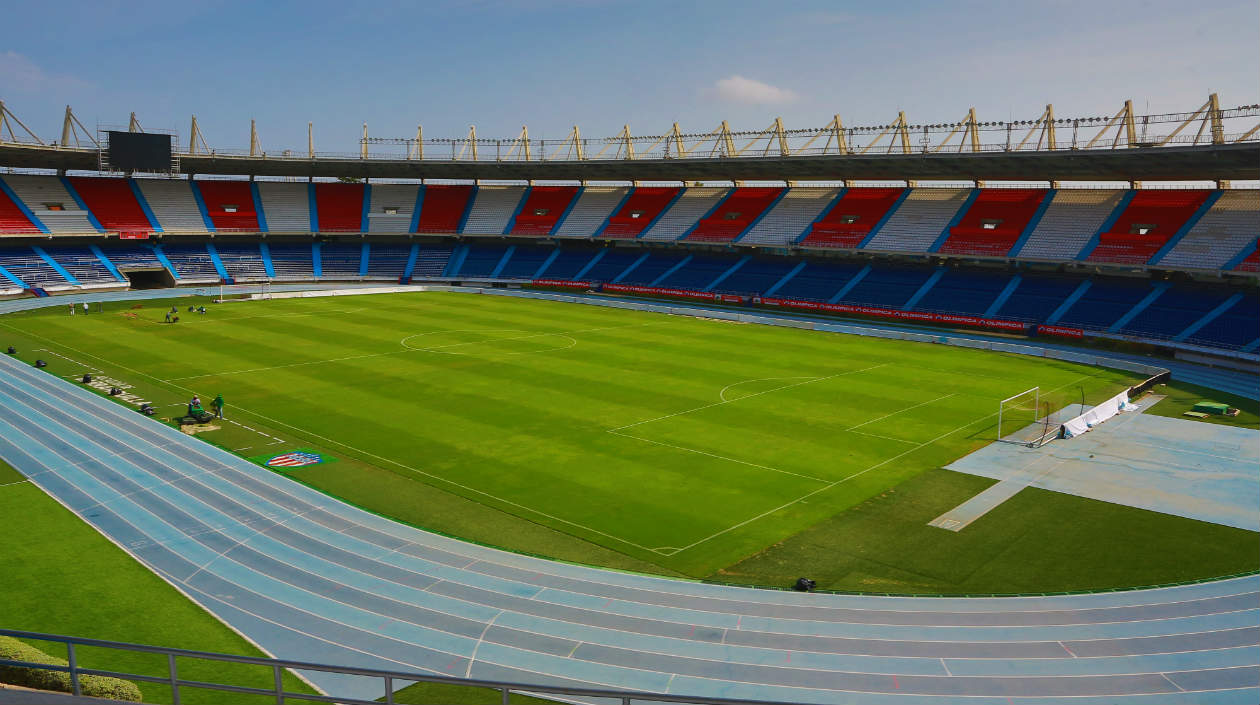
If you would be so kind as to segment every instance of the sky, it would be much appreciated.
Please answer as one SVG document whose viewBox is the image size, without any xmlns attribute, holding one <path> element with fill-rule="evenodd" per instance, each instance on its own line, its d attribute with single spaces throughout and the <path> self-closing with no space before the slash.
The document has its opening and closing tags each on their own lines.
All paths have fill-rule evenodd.
<svg viewBox="0 0 1260 705">
<path fill-rule="evenodd" d="M 239 2 L 224 0 L 64 0 L 53 5 L 25 0 L 0 0 L 0 100 L 46 141 L 56 140 L 67 103 L 86 126 L 125 125 L 132 110 L 146 129 L 176 130 L 185 144 L 193 113 L 210 145 L 219 149 L 246 148 L 253 118 L 264 150 L 305 149 L 307 121 L 313 121 L 317 151 L 355 153 L 364 121 L 373 137 L 411 137 L 422 123 L 426 137 L 463 137 L 474 123 L 480 137 L 512 138 L 527 124 L 532 138 L 561 139 L 577 123 L 585 137 L 613 136 L 627 123 L 635 135 L 664 133 L 675 120 L 685 132 L 707 132 L 726 119 L 734 130 L 761 130 L 781 115 L 786 128 L 822 127 L 838 112 L 848 126 L 888 123 L 903 109 L 911 123 L 957 121 L 974 105 L 980 120 L 1034 119 L 1052 102 L 1058 117 L 1113 115 L 1129 97 L 1138 113 L 1192 111 L 1217 91 L 1224 106 L 1260 103 L 1260 4 L 1254 0 L 979 0 L 871 2 L 814 1 L 494 0 Z"/>
</svg>

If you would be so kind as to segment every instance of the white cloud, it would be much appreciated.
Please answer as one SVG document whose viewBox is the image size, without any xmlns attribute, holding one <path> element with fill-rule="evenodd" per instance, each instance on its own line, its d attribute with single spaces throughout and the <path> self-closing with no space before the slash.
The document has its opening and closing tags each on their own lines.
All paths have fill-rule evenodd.
<svg viewBox="0 0 1260 705">
<path fill-rule="evenodd" d="M 50 74 L 28 58 L 16 52 L 10 50 L 0 53 L 0 88 L 24 92 L 50 91 L 54 93 L 58 91 L 64 92 L 66 88 L 76 89 L 86 87 L 89 83 L 70 76 Z"/>
<path fill-rule="evenodd" d="M 763 82 L 737 75 L 733 75 L 716 81 L 717 94 L 728 101 L 759 104 L 788 103 L 795 101 L 797 96 L 793 91 L 773 86 Z"/>
</svg>

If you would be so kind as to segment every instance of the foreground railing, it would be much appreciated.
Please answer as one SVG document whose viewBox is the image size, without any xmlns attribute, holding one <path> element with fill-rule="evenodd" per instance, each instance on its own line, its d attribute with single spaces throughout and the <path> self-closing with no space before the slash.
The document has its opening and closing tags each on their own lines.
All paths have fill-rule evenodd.
<svg viewBox="0 0 1260 705">
<path fill-rule="evenodd" d="M 283 671 L 310 671 L 379 679 L 383 688 L 385 704 L 393 705 L 396 682 L 423 682 L 497 690 L 504 705 L 508 705 L 512 693 L 571 700 L 575 697 L 609 700 L 627 705 L 635 702 L 709 704 L 716 705 L 791 705 L 787 702 L 739 700 L 608 689 L 527 684 L 501 681 L 457 678 L 412 672 L 338 666 L 280 659 L 234 655 L 6 629 L 0 629 L 0 635 L 66 645 L 68 666 L 0 659 L 0 666 L 14 666 L 69 673 L 73 695 L 82 696 L 81 678 L 86 675 L 110 677 L 166 685 L 171 688 L 171 703 L 180 705 L 182 688 L 274 697 L 278 705 L 290 700 L 297 701 L 376 705 L 381 701 L 339 695 L 313 694 L 289 691 L 284 688 Z M 272 669 L 274 687 L 264 688 L 184 679 L 180 677 L 177 659 L 191 659 L 258 666 Z M 167 674 L 160 676 L 82 667 L 78 662 L 76 647 L 89 647 L 166 656 Z"/>
</svg>

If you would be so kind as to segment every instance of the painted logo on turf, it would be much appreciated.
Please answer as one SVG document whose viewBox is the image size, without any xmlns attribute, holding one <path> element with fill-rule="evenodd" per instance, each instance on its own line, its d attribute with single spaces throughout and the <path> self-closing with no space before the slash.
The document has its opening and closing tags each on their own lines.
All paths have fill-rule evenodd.
<svg viewBox="0 0 1260 705">
<path fill-rule="evenodd" d="M 300 467 L 318 464 L 324 461 L 320 454 L 309 452 L 296 451 L 275 456 L 268 459 L 265 464 L 269 467 Z"/>
</svg>

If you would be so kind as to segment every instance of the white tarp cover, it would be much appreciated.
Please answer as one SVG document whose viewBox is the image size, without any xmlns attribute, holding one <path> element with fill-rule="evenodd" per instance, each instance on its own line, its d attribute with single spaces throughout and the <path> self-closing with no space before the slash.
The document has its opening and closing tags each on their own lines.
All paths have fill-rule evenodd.
<svg viewBox="0 0 1260 705">
<path fill-rule="evenodd" d="M 1063 425 L 1063 438 L 1069 438 L 1085 433 L 1095 426 L 1123 411 L 1129 410 L 1130 406 L 1127 389 L 1119 394 L 1099 404 L 1083 414 L 1067 421 Z"/>
</svg>

